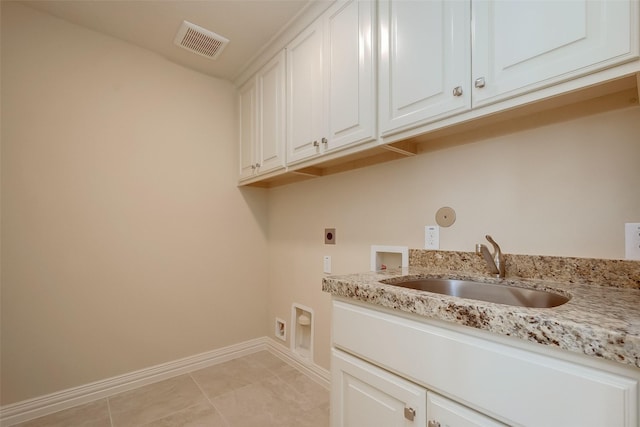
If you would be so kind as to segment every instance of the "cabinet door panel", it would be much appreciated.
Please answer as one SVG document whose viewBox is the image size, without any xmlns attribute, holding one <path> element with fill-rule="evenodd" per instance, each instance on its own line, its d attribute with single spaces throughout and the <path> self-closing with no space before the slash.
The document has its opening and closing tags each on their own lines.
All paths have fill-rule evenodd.
<svg viewBox="0 0 640 427">
<path fill-rule="evenodd" d="M 380 2 L 380 69 L 380 85 L 379 89 L 380 103 L 379 116 L 381 133 L 385 135 L 396 129 L 435 120 L 470 108 L 470 7 L 468 1 L 413 1 L 394 0 Z M 453 89 L 459 86 L 463 93 L 454 97 Z"/>
<path fill-rule="evenodd" d="M 319 144 L 324 135 L 323 120 L 323 83 L 322 60 L 323 38 L 322 23 L 320 19 L 304 31 L 287 48 L 287 77 L 288 81 L 287 128 L 287 162 L 293 162 L 313 156 L 319 152 L 319 147 L 314 145 L 315 140 Z"/>
<path fill-rule="evenodd" d="M 285 128 L 285 64 L 284 53 L 281 53 L 268 63 L 258 74 L 259 104 L 258 113 L 258 137 L 259 141 L 258 146 L 259 152 L 257 156 L 259 164 L 259 172 L 264 173 L 284 166 Z"/>
<path fill-rule="evenodd" d="M 256 106 L 256 89 L 255 80 L 252 79 L 249 83 L 245 84 L 239 91 L 240 131 L 240 179 L 248 178 L 254 175 L 255 169 L 255 152 L 254 154 L 256 139 L 256 117 L 257 113 Z"/>
<path fill-rule="evenodd" d="M 334 149 L 355 143 L 373 140 L 375 133 L 375 100 L 374 57 L 372 50 L 374 39 L 373 22 L 374 6 L 371 0 L 351 0 L 345 3 L 338 3 L 328 14 L 327 36 L 328 76 L 329 133 L 327 150 Z"/>
<path fill-rule="evenodd" d="M 506 425 L 498 422 L 451 400 L 438 395 L 432 392 L 427 392 L 427 408 L 428 420 L 437 422 L 439 426 L 464 427 L 505 427 Z"/>
<path fill-rule="evenodd" d="M 484 78 L 486 86 L 482 88 L 474 88 L 473 99 L 474 106 L 483 105 L 543 87 L 638 57 L 638 36 L 633 23 L 638 20 L 637 2 L 626 0 L 607 1 L 595 0 L 534 1 L 530 0 L 514 2 L 487 0 L 479 0 L 472 3 L 473 28 L 473 79 Z"/>
<path fill-rule="evenodd" d="M 421 427 L 426 426 L 426 390 L 414 384 L 358 359 L 337 350 L 332 350 L 332 427 L 408 427 L 412 426 Z M 405 408 L 414 414 L 412 416 L 405 414 Z"/>
</svg>

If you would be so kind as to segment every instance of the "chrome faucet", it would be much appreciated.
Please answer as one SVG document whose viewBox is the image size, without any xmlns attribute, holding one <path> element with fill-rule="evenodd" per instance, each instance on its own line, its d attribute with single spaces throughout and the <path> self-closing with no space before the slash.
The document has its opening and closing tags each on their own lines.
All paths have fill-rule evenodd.
<svg viewBox="0 0 640 427">
<path fill-rule="evenodd" d="M 495 275 L 500 278 L 505 278 L 505 264 L 504 257 L 499 246 L 493 239 L 490 235 L 485 235 L 486 239 L 492 244 L 494 252 L 490 253 L 487 247 L 483 244 L 476 244 L 476 254 L 482 255 L 491 273 Z"/>
</svg>

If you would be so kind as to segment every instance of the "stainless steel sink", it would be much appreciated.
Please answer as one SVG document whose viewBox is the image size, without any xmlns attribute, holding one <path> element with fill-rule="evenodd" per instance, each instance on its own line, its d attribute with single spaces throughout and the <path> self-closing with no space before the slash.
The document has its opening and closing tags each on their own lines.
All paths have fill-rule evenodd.
<svg viewBox="0 0 640 427">
<path fill-rule="evenodd" d="M 569 301 L 568 297 L 552 292 L 541 290 L 529 289 L 506 285 L 484 283 L 464 280 L 457 280 L 433 278 L 420 279 L 395 282 L 390 281 L 385 283 L 395 286 L 470 299 L 517 306 L 537 308 L 549 308 L 561 305 Z"/>
</svg>

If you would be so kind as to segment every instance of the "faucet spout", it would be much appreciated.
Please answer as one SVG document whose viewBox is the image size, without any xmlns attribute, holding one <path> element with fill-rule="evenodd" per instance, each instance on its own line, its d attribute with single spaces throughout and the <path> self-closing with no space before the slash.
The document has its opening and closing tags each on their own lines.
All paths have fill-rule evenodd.
<svg viewBox="0 0 640 427">
<path fill-rule="evenodd" d="M 483 257 L 488 267 L 490 272 L 500 278 L 505 278 L 505 266 L 504 257 L 499 246 L 493 239 L 490 235 L 486 235 L 485 237 L 493 247 L 493 253 L 490 253 L 487 247 L 483 244 L 476 244 L 476 253 Z"/>
</svg>

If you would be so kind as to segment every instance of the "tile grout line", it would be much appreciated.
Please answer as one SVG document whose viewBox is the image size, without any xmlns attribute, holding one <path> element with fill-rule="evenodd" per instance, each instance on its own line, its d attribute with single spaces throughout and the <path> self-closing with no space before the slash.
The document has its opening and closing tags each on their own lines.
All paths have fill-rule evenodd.
<svg viewBox="0 0 640 427">
<path fill-rule="evenodd" d="M 224 415 L 216 406 L 209 397 L 194 377 L 193 378 L 192 372 L 195 372 L 193 371 L 187 373 L 196 385 L 205 398 L 214 409 L 220 416 L 225 424 L 229 427 L 232 427 L 231 423 L 230 423 Z"/>
<path fill-rule="evenodd" d="M 141 424 L 136 424 L 136 427 L 143 427 L 151 423 L 167 418 L 184 411 L 197 407 L 199 403 L 196 403 L 169 413 L 154 419 L 148 420 Z M 201 389 L 190 374 L 191 373 L 185 373 L 154 383 L 155 384 L 162 382 L 174 380 L 180 377 L 187 376 L 193 381 L 200 392 L 202 393 Z M 111 421 L 111 426 L 115 427 L 111 414 L 110 403 L 109 406 Z M 137 390 L 146 386 L 143 386 L 123 393 L 125 393 Z M 122 394 L 121 393 L 111 396 L 112 397 L 118 396 Z M 108 398 L 108 404 L 110 398 Z M 207 399 L 205 394 L 205 399 Z"/>
<path fill-rule="evenodd" d="M 283 377 L 289 373 L 284 373 L 282 374 L 278 374 L 277 376 L 285 385 L 287 387 L 295 393 L 299 395 L 301 392 L 288 381 Z M 302 372 L 294 367 L 295 373 L 302 376 L 306 380 L 310 381 L 311 383 L 320 387 L 324 390 L 324 388 L 312 379 L 308 377 Z M 317 405 L 313 404 L 311 409 L 316 409 L 321 408 L 322 404 Z M 327 393 L 331 393 L 328 390 Z"/>
<path fill-rule="evenodd" d="M 111 427 L 115 427 L 113 420 L 112 413 L 110 405 L 110 398 L 108 397 L 106 398 L 107 402 L 107 406 L 109 417 Z"/>
<path fill-rule="evenodd" d="M 143 427 L 147 425 L 170 417 L 179 413 L 188 411 L 197 407 L 201 403 L 195 403 L 186 407 L 164 415 L 147 421 L 142 424 L 138 424 L 137 427 Z M 207 402 L 211 403 L 207 396 L 197 382 L 193 377 L 190 372 L 186 372 L 188 373 L 178 375 L 178 376 L 167 379 L 167 380 L 171 380 L 177 378 L 181 376 L 188 376 L 192 380 Z M 217 412 L 218 412 L 214 405 L 212 405 Z M 112 427 L 116 427 L 113 424 L 112 422 Z"/>
<path fill-rule="evenodd" d="M 168 418 L 176 414 L 195 408 L 200 404 L 198 403 L 192 405 L 182 409 L 175 411 L 163 416 L 148 421 L 143 424 L 139 424 L 135 427 L 143 427 L 155 422 Z"/>
</svg>

